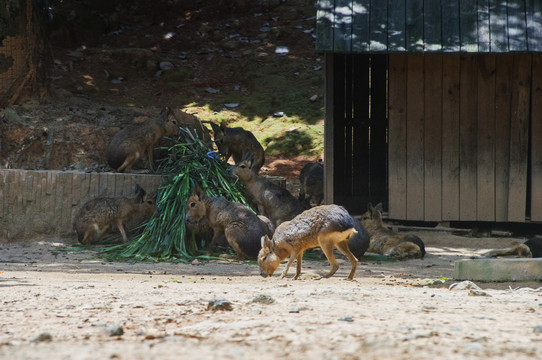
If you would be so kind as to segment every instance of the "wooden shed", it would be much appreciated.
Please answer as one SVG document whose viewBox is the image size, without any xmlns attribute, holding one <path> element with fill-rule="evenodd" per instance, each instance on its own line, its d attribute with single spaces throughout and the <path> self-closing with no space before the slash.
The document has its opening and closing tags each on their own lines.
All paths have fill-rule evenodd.
<svg viewBox="0 0 542 360">
<path fill-rule="evenodd" d="M 322 0 L 318 2 L 316 49 L 325 55 L 326 82 L 325 155 L 325 202 L 344 205 L 352 213 L 362 213 L 369 202 L 383 202 L 390 218 L 400 220 L 437 221 L 541 222 L 542 215 L 542 0 Z"/>
</svg>

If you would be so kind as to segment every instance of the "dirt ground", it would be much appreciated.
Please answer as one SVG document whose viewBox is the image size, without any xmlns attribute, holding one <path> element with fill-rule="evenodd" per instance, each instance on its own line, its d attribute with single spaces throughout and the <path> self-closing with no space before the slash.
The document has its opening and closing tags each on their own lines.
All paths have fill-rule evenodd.
<svg viewBox="0 0 542 360">
<path fill-rule="evenodd" d="M 0 244 L 0 359 L 164 359 L 183 358 L 206 359 L 446 359 L 533 359 L 542 355 L 542 288 L 540 282 L 476 283 L 484 290 L 476 296 L 469 290 L 452 290 L 454 261 L 479 255 L 489 248 L 504 247 L 519 239 L 499 238 L 472 238 L 452 235 L 446 232 L 417 231 L 428 247 L 425 259 L 400 262 L 384 261 L 371 253 L 362 258 L 354 281 L 345 280 L 350 264 L 339 255 L 340 269 L 333 278 L 317 280 L 318 275 L 327 272 L 328 263 L 324 260 L 303 261 L 303 279 L 262 278 L 255 263 L 229 263 L 216 261 L 197 265 L 162 263 L 110 263 L 96 260 L 94 251 L 66 251 L 71 241 L 59 239 L 36 239 L 20 243 Z"/>
</svg>

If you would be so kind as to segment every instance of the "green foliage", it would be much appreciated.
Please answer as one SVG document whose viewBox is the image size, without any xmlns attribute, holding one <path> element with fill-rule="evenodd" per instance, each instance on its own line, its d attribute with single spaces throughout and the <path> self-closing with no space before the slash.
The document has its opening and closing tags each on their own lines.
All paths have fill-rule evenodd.
<svg viewBox="0 0 542 360">
<path fill-rule="evenodd" d="M 195 258 L 208 258 L 199 247 L 194 237 L 188 238 L 185 231 L 186 217 L 186 204 L 193 191 L 195 184 L 199 184 L 208 196 L 215 197 L 223 197 L 231 201 L 239 202 L 248 206 L 242 185 L 227 173 L 227 164 L 215 157 L 203 143 L 185 130 L 191 142 L 176 144 L 167 150 L 169 154 L 166 160 L 157 171 L 167 177 L 158 190 L 156 200 L 157 210 L 153 217 L 147 223 L 140 237 L 128 243 L 111 247 L 104 249 L 103 254 L 106 259 L 111 260 L 146 261 L 189 261 Z"/>
<path fill-rule="evenodd" d="M 166 71 L 162 76 L 164 81 L 169 84 L 176 84 L 181 83 L 186 80 L 193 78 L 193 75 L 190 69 L 186 67 L 178 67 L 178 68 L 171 70 Z"/>
</svg>

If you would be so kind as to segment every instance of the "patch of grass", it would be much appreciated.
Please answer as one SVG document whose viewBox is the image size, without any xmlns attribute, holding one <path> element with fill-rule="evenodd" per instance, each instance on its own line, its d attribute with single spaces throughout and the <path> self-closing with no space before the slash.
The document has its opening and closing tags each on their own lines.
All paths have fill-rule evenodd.
<svg viewBox="0 0 542 360">
<path fill-rule="evenodd" d="M 179 67 L 172 70 L 165 71 L 162 76 L 162 77 L 164 81 L 165 82 L 170 85 L 176 85 L 183 82 L 184 81 L 193 78 L 193 74 L 192 74 L 191 70 L 185 67 Z"/>
<path fill-rule="evenodd" d="M 320 156 L 323 152 L 323 134 L 324 104 L 323 71 L 316 71 L 311 67 L 304 67 L 301 62 L 283 57 L 272 56 L 264 61 L 246 61 L 243 72 L 237 72 L 238 78 L 239 90 L 223 89 L 217 94 L 207 94 L 202 88 L 201 99 L 184 107 L 190 112 L 197 112 L 200 119 L 220 123 L 224 123 L 231 127 L 239 126 L 252 132 L 264 148 L 267 154 L 275 155 L 280 154 L 314 156 Z M 239 103 L 238 107 L 231 109 L 224 108 L 227 103 Z M 316 101 L 310 101 L 312 95 L 317 95 Z M 284 115 L 279 117 L 273 116 L 280 112 Z"/>
</svg>

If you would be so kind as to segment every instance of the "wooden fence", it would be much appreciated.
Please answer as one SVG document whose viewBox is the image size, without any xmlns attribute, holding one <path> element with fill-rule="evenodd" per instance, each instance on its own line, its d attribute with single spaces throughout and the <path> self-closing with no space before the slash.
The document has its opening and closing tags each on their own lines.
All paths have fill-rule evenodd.
<svg viewBox="0 0 542 360">
<path fill-rule="evenodd" d="M 154 192 L 162 182 L 162 177 L 155 175 L 126 174 L 116 173 L 89 173 L 65 171 L 7 170 L 3 168 L 0 172 L 0 240 L 9 240 L 42 235 L 64 236 L 73 234 L 72 227 L 72 218 L 81 205 L 92 198 L 99 196 L 130 196 L 134 194 L 136 184 L 140 184 L 147 192 Z"/>
<path fill-rule="evenodd" d="M 389 218 L 430 221 L 476 221 L 507 222 L 542 221 L 542 55 L 520 54 L 484 55 L 447 54 L 390 54 L 389 59 Z"/>
</svg>

